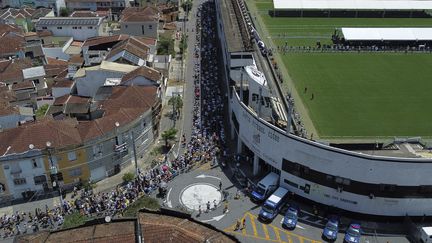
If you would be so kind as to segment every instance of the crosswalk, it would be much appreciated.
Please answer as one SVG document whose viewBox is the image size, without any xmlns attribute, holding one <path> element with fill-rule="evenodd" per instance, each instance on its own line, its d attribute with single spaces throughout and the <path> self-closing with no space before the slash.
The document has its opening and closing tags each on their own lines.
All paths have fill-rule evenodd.
<svg viewBox="0 0 432 243">
<path fill-rule="evenodd" d="M 257 216 L 249 212 L 246 212 L 239 222 L 242 222 L 244 218 L 246 221 L 245 226 L 246 227 L 235 231 L 236 223 L 223 230 L 228 233 L 229 233 L 259 240 L 271 242 L 286 243 L 320 243 L 320 241 L 311 239 L 294 233 L 281 228 L 272 224 L 264 224 L 258 221 Z"/>
</svg>

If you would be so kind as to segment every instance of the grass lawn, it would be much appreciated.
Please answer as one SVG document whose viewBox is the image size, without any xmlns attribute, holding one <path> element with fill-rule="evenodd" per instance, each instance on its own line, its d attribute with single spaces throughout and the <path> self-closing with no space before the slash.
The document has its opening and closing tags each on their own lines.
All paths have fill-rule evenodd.
<svg viewBox="0 0 432 243">
<path fill-rule="evenodd" d="M 432 86 L 432 54 L 374 53 L 289 53 L 281 57 L 300 96 L 301 100 L 309 111 L 309 115 L 321 138 L 342 137 L 374 137 L 413 136 L 432 137 L 432 114 L 428 111 L 428 107 L 432 100 L 431 90 Z M 317 40 L 327 44 L 331 44 L 331 36 L 336 28 L 343 27 L 432 27 L 432 18 L 320 18 L 272 17 L 267 13 L 273 6 L 272 1 L 266 0 L 249 0 L 248 4 L 254 4 L 258 10 L 250 14 L 260 16 L 269 34 L 272 41 L 275 45 L 315 46 Z M 290 89 L 285 81 L 285 90 Z M 313 92 L 314 99 L 310 100 Z M 303 93 L 306 86 L 307 92 Z"/>
<path fill-rule="evenodd" d="M 317 40 L 320 40 L 322 44 L 331 44 L 331 36 L 334 32 L 335 28 L 346 27 L 432 27 L 432 18 L 346 18 L 311 18 L 307 17 L 303 18 L 291 17 L 272 17 L 268 14 L 268 10 L 272 9 L 273 5 L 272 1 L 261 1 L 248 1 L 254 3 L 259 10 L 258 14 L 252 12 L 252 15 L 259 14 L 263 20 L 266 27 L 270 34 L 273 41 L 277 45 L 285 44 L 299 46 L 314 46 Z"/>
<path fill-rule="evenodd" d="M 351 53 L 318 53 L 316 54 L 289 54 L 282 57 L 298 90 L 321 137 L 346 136 L 432 136 L 432 115 L 429 111 L 429 106 L 432 102 L 432 79 L 432 55 L 422 54 L 379 54 L 367 53 L 363 54 Z M 310 100 L 313 92 L 314 99 Z M 307 92 L 303 93 L 306 86 Z"/>
</svg>

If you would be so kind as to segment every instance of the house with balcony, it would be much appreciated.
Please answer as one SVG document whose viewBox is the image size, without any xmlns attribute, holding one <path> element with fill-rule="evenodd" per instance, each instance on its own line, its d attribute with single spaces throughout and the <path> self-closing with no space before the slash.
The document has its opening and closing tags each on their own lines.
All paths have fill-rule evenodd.
<svg viewBox="0 0 432 243">
<path fill-rule="evenodd" d="M 54 36 L 58 36 L 62 37 L 66 36 L 71 37 L 75 40 L 84 41 L 89 38 L 106 35 L 108 34 L 105 31 L 105 22 L 103 17 L 53 17 L 47 18 L 43 17 L 45 18 L 40 18 L 36 25 L 36 31 L 50 31 Z"/>
</svg>

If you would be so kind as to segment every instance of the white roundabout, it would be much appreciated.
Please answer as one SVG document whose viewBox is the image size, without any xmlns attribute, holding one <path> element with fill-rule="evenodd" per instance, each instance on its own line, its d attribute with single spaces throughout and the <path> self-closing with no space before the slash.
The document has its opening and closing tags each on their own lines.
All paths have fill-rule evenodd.
<svg viewBox="0 0 432 243">
<path fill-rule="evenodd" d="M 214 200 L 218 206 L 221 201 L 222 197 L 221 193 L 216 186 L 206 183 L 195 183 L 197 184 L 192 184 L 183 189 L 180 195 L 180 202 L 186 207 L 191 210 L 197 210 L 201 204 L 201 208 L 204 212 L 207 207 L 207 202 L 210 202 L 211 208 L 212 210 L 214 207 Z"/>
</svg>

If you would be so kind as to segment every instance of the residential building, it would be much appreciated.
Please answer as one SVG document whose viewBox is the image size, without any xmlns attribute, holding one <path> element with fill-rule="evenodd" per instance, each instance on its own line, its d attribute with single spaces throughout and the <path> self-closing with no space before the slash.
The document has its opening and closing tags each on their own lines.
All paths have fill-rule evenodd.
<svg viewBox="0 0 432 243">
<path fill-rule="evenodd" d="M 1 3 L 1 7 L 6 7 L 8 6 L 14 8 L 19 8 L 25 5 L 34 8 L 40 8 L 42 7 L 54 10 L 55 14 L 59 14 L 62 7 L 66 7 L 65 2 L 64 0 L 2 0 Z"/>
<path fill-rule="evenodd" d="M 17 127 L 20 123 L 24 123 L 28 121 L 32 121 L 34 119 L 32 115 L 27 114 L 25 109 L 21 109 L 21 107 L 14 106 L 10 104 L 9 94 L 10 94 L 9 88 L 5 84 L 0 87 L 0 132 L 6 129 Z"/>
<path fill-rule="evenodd" d="M 132 7 L 124 9 L 121 16 L 119 23 L 120 23 L 120 28 L 119 33 L 137 36 L 143 36 L 152 38 L 157 39 L 158 37 L 159 22 L 160 18 L 160 13 L 158 9 L 152 6 L 148 6 L 143 8 L 137 7 Z"/>
<path fill-rule="evenodd" d="M 69 9 L 74 10 L 88 10 L 92 11 L 105 10 L 109 10 L 113 15 L 118 16 L 121 12 L 125 8 L 130 6 L 129 0 L 66 0 L 66 4 Z"/>
<path fill-rule="evenodd" d="M 73 78 L 76 82 L 77 94 L 81 96 L 94 97 L 99 88 L 105 85 L 108 79 L 110 80 L 117 79 L 119 83 L 121 79 L 125 74 L 134 70 L 139 67 L 130 65 L 103 61 L 100 65 L 89 67 L 79 69 L 75 74 Z"/>
<path fill-rule="evenodd" d="M 37 96 L 42 96 L 46 95 L 47 89 L 48 88 L 45 77 L 46 73 L 45 72 L 44 66 L 36 66 L 38 67 L 33 67 L 24 69 L 22 70 L 23 74 L 24 82 L 29 81 L 33 82 L 34 85 L 37 92 Z"/>
<path fill-rule="evenodd" d="M 20 59 L 25 57 L 25 54 L 26 42 L 23 34 L 19 33 L 11 32 L 7 32 L 0 36 L 0 58 L 20 58 Z"/>
<path fill-rule="evenodd" d="M 52 96 L 55 98 L 61 97 L 62 96 L 67 95 L 71 93 L 75 85 L 75 82 L 72 80 L 62 80 L 55 82 L 52 87 Z"/>
<path fill-rule="evenodd" d="M 32 67 L 32 64 L 30 59 L 12 59 L 10 60 L 0 60 L 0 82 L 2 82 L 8 85 L 16 84 L 19 82 L 24 80 L 22 70 L 28 68 Z"/>
<path fill-rule="evenodd" d="M 165 90 L 167 79 L 162 74 L 162 73 L 152 68 L 144 66 L 142 66 L 128 73 L 122 77 L 121 81 L 121 85 L 132 86 L 154 86 L 158 88 L 158 92 L 160 96 L 163 96 Z"/>
<path fill-rule="evenodd" d="M 127 35 L 115 35 L 111 36 L 104 36 L 91 38 L 86 40 L 82 47 L 82 51 L 84 59 L 84 66 L 88 66 L 97 65 L 101 63 L 105 58 L 108 53 L 113 47 L 115 45 L 121 41 L 130 37 Z"/>
<path fill-rule="evenodd" d="M 64 187 L 78 181 L 79 179 L 84 180 L 88 179 L 89 171 L 86 161 L 86 151 L 80 146 L 81 140 L 77 127 L 78 124 L 76 120 L 70 119 L 59 121 L 48 119 L 6 130 L 0 133 L 0 140 L 5 142 L 0 144 L 0 165 L 1 163 L 0 183 L 4 185 L 4 189 L 0 196 L 4 200 L 9 200 L 23 198 L 29 198 L 37 193 L 43 193 L 52 190 L 54 182 L 57 176 L 59 185 Z M 56 168 L 54 171 L 52 167 Z"/>
<path fill-rule="evenodd" d="M 80 122 L 79 129 L 82 138 L 87 149 L 87 154 L 91 173 L 90 177 L 92 181 L 98 181 L 106 177 L 118 173 L 126 164 L 130 163 L 133 157 L 132 138 L 136 147 L 137 158 L 141 156 L 148 148 L 158 134 L 161 106 L 161 100 L 157 94 L 157 88 L 152 86 L 111 86 L 101 88 L 96 96 L 97 106 L 100 107 L 99 112 L 94 112 L 101 114 L 98 118 L 85 122 Z"/>
<path fill-rule="evenodd" d="M 99 36 L 105 35 L 104 28 L 105 27 L 104 18 L 100 17 L 53 17 L 51 18 L 40 18 L 36 25 L 36 30 L 40 31 L 47 30 L 51 31 L 54 36 L 68 36 L 73 37 L 74 40 L 83 41 L 89 38 Z"/>
<path fill-rule="evenodd" d="M 47 8 L 41 8 L 35 9 L 27 6 L 23 6 L 19 8 L 9 8 L 0 10 L 0 23 L 7 24 L 15 24 L 19 26 L 26 32 L 32 31 L 34 27 L 34 22 L 41 17 L 54 17 L 54 10 Z"/>
<path fill-rule="evenodd" d="M 139 66 L 150 66 L 154 55 L 156 54 L 156 49 L 155 40 L 151 39 L 136 37 L 129 37 L 129 38 L 117 44 L 110 50 L 105 59 L 106 61 L 122 63 Z M 155 45 L 148 45 L 150 43 Z"/>
<path fill-rule="evenodd" d="M 75 242 L 120 242 L 124 243 L 143 242 L 209 242 L 240 243 L 238 239 L 230 234 L 195 219 L 189 214 L 179 213 L 177 210 L 164 209 L 158 211 L 142 209 L 138 212 L 135 218 L 114 218 L 109 223 L 103 222 L 99 219 L 92 220 L 87 222 L 83 225 L 69 229 L 65 229 L 54 231 L 41 231 L 31 234 L 24 234 L 17 237 L 17 242 L 35 243 L 46 242 L 60 242 L 64 243 Z"/>
<path fill-rule="evenodd" d="M 70 56 L 67 52 L 68 49 L 71 45 L 73 41 L 73 37 L 63 37 L 57 36 L 59 37 L 53 37 L 49 38 L 49 41 L 45 40 L 42 46 L 43 54 L 44 52 L 45 57 L 50 58 L 65 60 L 69 60 Z"/>
</svg>

